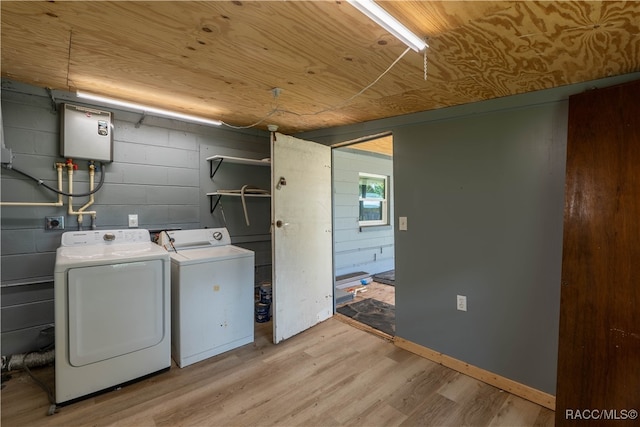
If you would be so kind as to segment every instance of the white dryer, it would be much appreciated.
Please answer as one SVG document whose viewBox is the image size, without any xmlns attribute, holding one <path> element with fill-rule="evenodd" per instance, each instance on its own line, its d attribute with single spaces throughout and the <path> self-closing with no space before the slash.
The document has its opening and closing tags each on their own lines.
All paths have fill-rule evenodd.
<svg viewBox="0 0 640 427">
<path fill-rule="evenodd" d="M 169 253 L 150 241 L 149 231 L 142 229 L 111 230 L 67 232 L 62 235 L 61 247 L 57 249 L 54 276 L 55 326 L 55 375 L 56 403 L 65 404 L 169 368 L 171 364 L 170 341 L 170 268 Z"/>
<path fill-rule="evenodd" d="M 172 354 L 177 365 L 181 368 L 254 341 L 254 252 L 231 244 L 230 236 L 226 228 L 170 231 L 161 232 L 157 242 L 171 252 L 172 312 Z"/>
</svg>

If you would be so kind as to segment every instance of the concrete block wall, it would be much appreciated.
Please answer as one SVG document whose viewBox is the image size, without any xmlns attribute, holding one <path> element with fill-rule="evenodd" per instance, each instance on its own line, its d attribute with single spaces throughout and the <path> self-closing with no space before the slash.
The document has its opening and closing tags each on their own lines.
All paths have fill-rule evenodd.
<svg viewBox="0 0 640 427">
<path fill-rule="evenodd" d="M 269 169 L 257 170 L 230 167 L 220 170 L 221 184 L 210 178 L 207 157 L 218 154 L 261 159 L 270 155 L 269 133 L 255 130 L 237 131 L 198 125 L 162 118 L 146 117 L 142 125 L 136 127 L 141 114 L 111 109 L 114 114 L 114 162 L 105 165 L 105 185 L 95 196 L 95 203 L 89 210 L 97 210 L 97 227 L 101 229 L 128 228 L 128 214 L 138 214 L 140 228 L 153 229 L 176 228 L 185 229 L 228 226 L 233 243 L 256 251 L 256 280 L 270 279 L 271 269 L 270 238 L 269 234 L 270 212 L 269 202 L 251 207 L 252 227 L 245 226 L 241 205 L 225 203 L 224 218 L 218 210 L 212 214 L 206 193 L 214 191 L 223 184 L 236 185 L 239 189 L 245 182 L 268 189 L 270 185 Z M 36 349 L 43 330 L 53 323 L 53 271 L 56 251 L 62 232 L 77 229 L 76 217 L 67 214 L 66 196 L 64 207 L 23 207 L 3 206 L 1 212 L 1 251 L 0 262 L 2 286 L 2 354 L 7 355 Z M 63 160 L 59 153 L 60 118 L 45 90 L 11 81 L 2 80 L 2 119 L 4 144 L 14 152 L 13 167 L 23 170 L 52 186 L 58 185 L 53 164 Z M 55 201 L 58 196 L 15 172 L 2 168 L 0 177 L 2 201 L 42 202 Z M 87 161 L 77 160 L 79 168 L 74 175 L 74 193 L 89 189 Z M 45 231 L 45 216 L 65 216 L 66 230 Z M 74 199 L 75 208 L 85 203 L 88 198 Z M 90 227 L 90 218 L 85 216 L 84 227 Z M 63 190 L 67 190 L 66 173 Z M 96 172 L 97 183 L 101 172 Z"/>
</svg>

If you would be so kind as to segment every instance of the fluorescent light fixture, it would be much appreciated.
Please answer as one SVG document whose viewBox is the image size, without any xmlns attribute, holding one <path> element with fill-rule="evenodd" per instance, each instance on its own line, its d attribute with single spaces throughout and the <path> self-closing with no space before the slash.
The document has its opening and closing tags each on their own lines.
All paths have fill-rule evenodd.
<svg viewBox="0 0 640 427">
<path fill-rule="evenodd" d="M 412 49 L 417 52 L 421 51 L 428 47 L 427 43 L 408 29 L 400 22 L 372 0 L 348 0 L 348 2 L 379 25 L 384 28 Z"/>
<path fill-rule="evenodd" d="M 221 121 L 190 115 L 143 105 L 121 100 L 95 95 L 77 91 L 76 95 L 80 98 L 100 102 L 123 107 L 135 110 L 139 110 L 145 113 L 179 119 L 187 121 L 218 126 L 222 125 Z"/>
</svg>

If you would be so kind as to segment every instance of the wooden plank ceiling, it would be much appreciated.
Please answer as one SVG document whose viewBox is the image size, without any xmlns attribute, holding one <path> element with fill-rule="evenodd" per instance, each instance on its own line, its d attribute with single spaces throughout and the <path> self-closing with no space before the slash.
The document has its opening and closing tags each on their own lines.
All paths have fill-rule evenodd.
<svg viewBox="0 0 640 427">
<path fill-rule="evenodd" d="M 393 15 L 419 35 L 428 37 L 428 78 L 424 79 L 424 55 L 409 50 L 376 84 L 356 98 L 349 100 L 383 73 L 405 50 L 405 46 L 345 1 L 219 1 L 105 2 L 1 1 L 2 77 L 56 90 L 71 91 L 80 90 L 217 119 L 236 126 L 277 124 L 282 132 L 291 133 L 373 120 L 586 81 L 640 70 L 640 1 L 405 1 L 379 2 Z M 273 88 L 282 89 L 275 97 Z"/>
</svg>

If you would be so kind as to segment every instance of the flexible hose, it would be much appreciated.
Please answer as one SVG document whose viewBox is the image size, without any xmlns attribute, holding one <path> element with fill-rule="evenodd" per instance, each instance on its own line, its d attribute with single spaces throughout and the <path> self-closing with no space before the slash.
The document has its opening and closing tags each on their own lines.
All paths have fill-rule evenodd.
<svg viewBox="0 0 640 427">
<path fill-rule="evenodd" d="M 176 254 L 178 252 L 174 245 L 174 240 L 169 234 L 167 230 L 163 230 L 164 233 L 166 234 L 170 244 Z"/>
<path fill-rule="evenodd" d="M 45 352 L 38 352 L 34 351 L 19 355 L 14 355 L 9 359 L 8 366 L 8 370 L 24 370 L 35 383 L 46 392 L 50 405 L 48 409 L 48 415 L 52 415 L 58 411 L 57 405 L 56 405 L 54 393 L 48 385 L 34 375 L 30 369 L 30 365 L 34 367 L 53 363 L 55 359 L 54 350 L 50 350 Z"/>
<path fill-rule="evenodd" d="M 248 215 L 246 203 L 245 198 L 245 190 L 247 189 L 248 185 L 244 185 L 241 189 L 241 198 L 245 219 L 246 225 L 250 227 L 250 223 Z"/>
<path fill-rule="evenodd" d="M 105 177 L 104 167 L 104 163 L 101 163 L 101 172 L 100 181 L 98 185 L 92 190 L 88 192 L 84 193 L 69 193 L 55 188 L 48 185 L 41 180 L 33 176 L 28 173 L 15 168 L 15 167 L 5 167 L 5 169 L 12 170 L 30 179 L 36 181 L 40 185 L 53 192 L 59 194 L 66 196 L 75 197 L 84 197 L 89 196 L 95 193 L 100 190 L 104 183 Z"/>
<path fill-rule="evenodd" d="M 246 204 L 245 195 L 247 192 L 251 194 L 269 194 L 269 192 L 249 185 L 244 185 L 240 191 L 241 198 L 245 219 L 246 225 L 250 227 L 250 223 Z"/>
<path fill-rule="evenodd" d="M 250 222 L 249 220 L 245 197 L 245 194 L 253 194 L 255 195 L 260 194 L 264 194 L 268 195 L 270 191 L 260 189 L 256 187 L 248 185 L 244 185 L 240 190 L 218 190 L 217 193 L 221 195 L 224 194 L 239 194 L 241 198 L 245 219 L 246 225 L 250 227 Z"/>
</svg>

